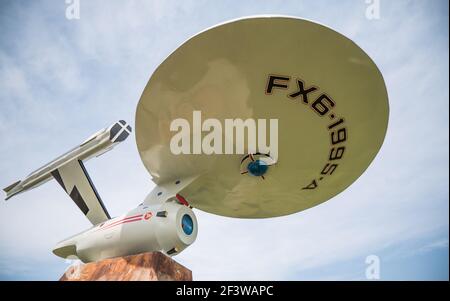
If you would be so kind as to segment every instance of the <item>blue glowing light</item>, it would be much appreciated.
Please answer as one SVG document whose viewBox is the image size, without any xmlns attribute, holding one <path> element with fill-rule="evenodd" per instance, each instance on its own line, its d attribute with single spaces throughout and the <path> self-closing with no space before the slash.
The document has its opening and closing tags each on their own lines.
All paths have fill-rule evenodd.
<svg viewBox="0 0 450 301">
<path fill-rule="evenodd" d="M 255 160 L 257 161 L 253 161 L 248 164 L 247 169 L 250 174 L 254 176 L 262 176 L 266 173 L 268 169 L 268 164 L 261 160 Z"/>
<path fill-rule="evenodd" d="M 182 228 L 183 230 L 186 235 L 191 235 L 193 231 L 194 227 L 192 218 L 187 214 L 185 214 L 182 218 Z"/>
</svg>

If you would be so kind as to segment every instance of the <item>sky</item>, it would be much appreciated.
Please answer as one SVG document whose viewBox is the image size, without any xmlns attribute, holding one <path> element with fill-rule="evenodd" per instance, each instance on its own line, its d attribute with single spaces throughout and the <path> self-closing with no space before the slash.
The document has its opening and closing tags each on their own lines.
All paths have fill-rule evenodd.
<svg viewBox="0 0 450 301">
<path fill-rule="evenodd" d="M 96 131 L 120 119 L 134 123 L 136 105 L 147 82 L 155 68 L 186 39 L 207 28 L 225 21 L 250 15 L 267 14 L 289 15 L 316 21 L 332 28 L 356 42 L 376 63 L 384 77 L 389 95 L 390 117 L 386 138 L 378 155 L 364 174 L 346 190 L 322 205 L 285 217 L 251 220 L 228 218 L 194 210 L 200 225 L 197 241 L 174 259 L 193 271 L 194 280 L 367 280 L 368 258 L 374 254 L 379 261 L 379 280 L 449 280 L 449 268 L 449 5 L 447 0 L 413 1 L 379 1 L 379 18 L 368 19 L 366 12 L 370 4 L 363 0 L 327 1 L 236 1 L 120 1 L 80 0 L 80 19 L 66 19 L 67 4 L 64 0 L 42 1 L 0 1 L 0 159 L 0 186 L 5 187 L 78 144 Z M 89 227 L 89 222 L 54 180 L 40 187 L 0 204 L 0 280 L 57 280 L 71 263 L 53 255 L 51 251 L 56 243 Z M 140 159 L 135 142 L 132 136 L 112 152 L 85 164 L 111 216 L 119 215 L 140 203 L 154 186 Z"/>
</svg>

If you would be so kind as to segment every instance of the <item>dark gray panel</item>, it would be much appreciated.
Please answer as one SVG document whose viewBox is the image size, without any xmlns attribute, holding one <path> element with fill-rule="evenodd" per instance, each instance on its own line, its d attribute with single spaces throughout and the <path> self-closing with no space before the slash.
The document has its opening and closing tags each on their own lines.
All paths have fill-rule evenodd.
<svg viewBox="0 0 450 301">
<path fill-rule="evenodd" d="M 67 191 L 60 175 L 59 171 L 57 169 L 53 171 L 52 170 L 51 174 L 55 179 L 61 186 L 66 192 L 67 192 Z"/>
<path fill-rule="evenodd" d="M 117 123 L 111 128 L 110 132 L 110 136 L 109 138 L 111 141 L 122 128 L 122 126 L 118 123 Z"/>
<path fill-rule="evenodd" d="M 78 190 L 76 186 L 75 185 L 70 194 L 70 196 L 75 203 L 79 208 L 86 216 L 89 211 L 89 209 L 81 195 Z"/>
<path fill-rule="evenodd" d="M 129 135 L 129 133 L 127 131 L 123 130 L 121 134 L 116 138 L 114 142 L 120 142 L 125 140 Z"/>
<path fill-rule="evenodd" d="M 108 219 L 112 219 L 111 218 L 105 206 L 92 181 L 82 161 L 80 160 L 78 160 L 79 163 L 91 187 L 94 192 L 97 199 L 103 210 L 105 214 Z"/>
</svg>

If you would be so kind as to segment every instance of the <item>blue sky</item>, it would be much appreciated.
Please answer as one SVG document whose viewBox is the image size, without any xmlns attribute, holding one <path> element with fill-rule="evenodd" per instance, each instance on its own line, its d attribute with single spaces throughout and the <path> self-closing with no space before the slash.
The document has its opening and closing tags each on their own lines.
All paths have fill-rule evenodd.
<svg viewBox="0 0 450 301">
<path fill-rule="evenodd" d="M 187 38 L 215 24 L 243 16 L 261 14 L 285 14 L 313 20 L 333 28 L 352 39 L 373 58 L 384 75 L 390 99 L 390 118 L 388 132 L 382 149 L 367 171 L 348 189 L 331 200 L 311 209 L 285 217 L 257 220 L 231 219 L 197 211 L 200 229 L 197 241 L 175 259 L 192 270 L 196 280 L 333 280 L 365 280 L 366 256 L 374 254 L 380 258 L 381 280 L 449 280 L 449 169 L 449 78 L 448 1 L 380 1 L 380 20 L 368 20 L 365 14 L 367 6 L 365 0 L 327 1 L 112 1 L 80 0 L 80 20 L 65 19 L 66 1 L 0 1 L 0 133 L 2 140 L 0 147 L 0 186 L 5 187 L 72 147 L 97 130 L 119 119 L 125 119 L 133 124 L 136 105 L 148 79 L 159 63 Z M 90 226 L 87 220 L 53 181 L 30 192 L 0 204 L 0 280 L 57 280 L 68 266 L 67 262 L 53 255 L 50 251 L 57 242 Z M 154 186 L 141 162 L 134 142 L 129 139 L 114 151 L 85 164 L 111 214 L 118 215 L 139 203 Z"/>
</svg>

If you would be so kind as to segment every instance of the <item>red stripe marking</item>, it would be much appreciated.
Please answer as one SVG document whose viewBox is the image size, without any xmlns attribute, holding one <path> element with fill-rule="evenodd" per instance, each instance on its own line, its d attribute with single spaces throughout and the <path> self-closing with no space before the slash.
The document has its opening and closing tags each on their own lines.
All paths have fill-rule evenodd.
<svg viewBox="0 0 450 301">
<path fill-rule="evenodd" d="M 127 223 L 132 222 L 139 221 L 143 219 L 141 218 L 134 218 L 136 219 L 132 219 L 124 220 L 118 223 L 112 224 L 104 228 L 101 228 L 104 230 L 110 228 L 111 228 L 118 225 Z"/>
<path fill-rule="evenodd" d="M 122 221 L 118 223 L 110 225 L 110 226 L 103 228 L 104 229 L 110 228 L 118 225 L 130 222 L 139 221 L 143 219 L 141 218 L 137 218 L 135 219 L 131 219 Z"/>
<path fill-rule="evenodd" d="M 138 217 L 142 217 L 143 214 L 140 214 L 136 215 L 124 218 L 125 219 L 129 219 Z"/>
<path fill-rule="evenodd" d="M 110 226 L 123 221 L 126 220 L 137 218 L 142 218 L 142 215 L 137 215 L 139 216 L 134 216 L 120 219 L 109 224 L 104 225 L 104 227 L 106 226 Z"/>
<path fill-rule="evenodd" d="M 124 220 L 140 217 L 142 217 L 143 214 L 139 214 L 141 215 L 138 215 L 127 217 L 114 221 L 113 223 L 116 223 Z M 109 225 L 111 225 L 110 223 Z"/>
<path fill-rule="evenodd" d="M 105 224 L 99 229 L 104 229 L 108 227 L 112 226 L 125 220 L 133 219 L 136 218 L 141 217 L 144 215 L 142 214 L 138 215 L 136 215 L 128 217 L 123 218 L 113 222 L 109 224 Z"/>
</svg>

